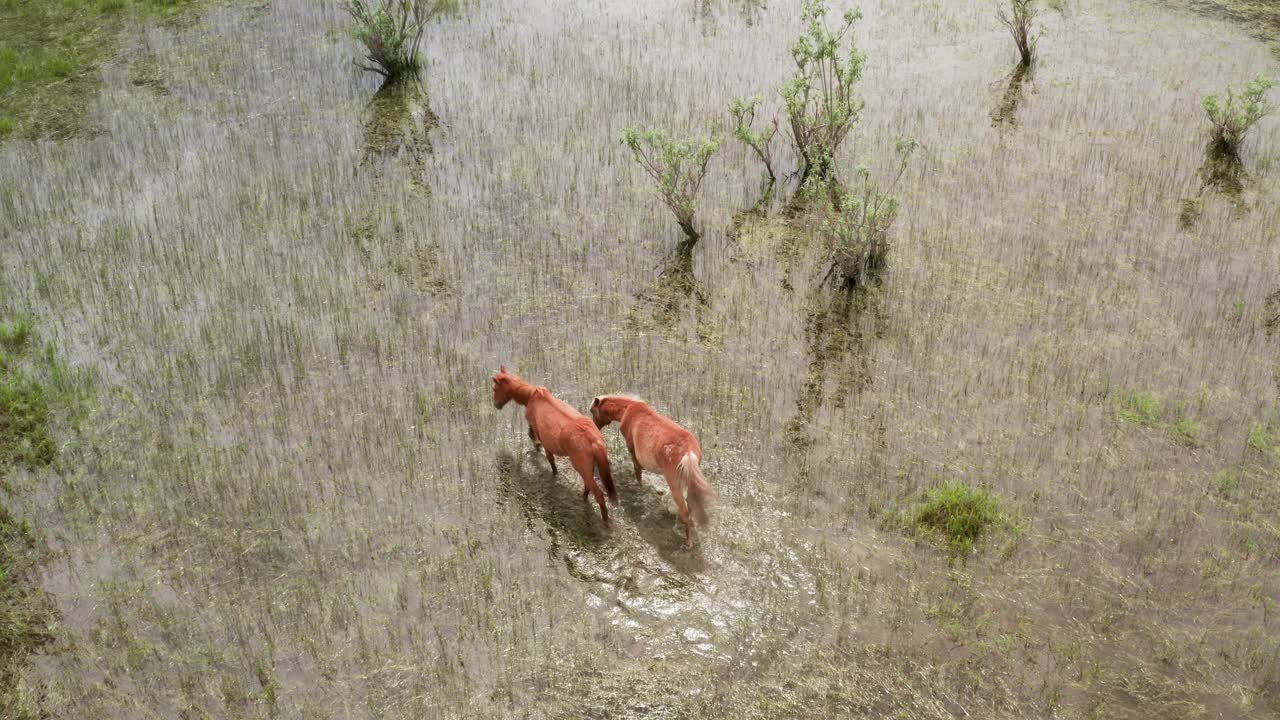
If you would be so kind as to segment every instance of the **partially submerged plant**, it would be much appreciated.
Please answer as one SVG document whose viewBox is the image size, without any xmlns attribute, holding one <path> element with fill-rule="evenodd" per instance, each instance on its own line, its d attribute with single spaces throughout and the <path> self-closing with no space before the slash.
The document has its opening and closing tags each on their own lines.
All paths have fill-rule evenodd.
<svg viewBox="0 0 1280 720">
<path fill-rule="evenodd" d="M 1277 84 L 1274 79 L 1259 75 L 1238 91 L 1228 86 L 1224 98 L 1209 94 L 1201 103 L 1212 124 L 1211 134 L 1214 145 L 1219 152 L 1232 157 L 1236 156 L 1247 132 L 1259 121 L 1276 110 L 1276 104 L 1266 99 L 1266 95 Z"/>
<path fill-rule="evenodd" d="M 694 215 L 696 196 L 707 173 L 709 162 L 720 148 L 721 140 L 717 137 L 685 141 L 673 139 L 665 130 L 659 129 L 645 131 L 629 128 L 624 131 L 623 141 L 630 149 L 635 159 L 656 182 L 659 195 L 674 214 L 680 226 L 690 241 L 695 241 L 700 237 L 694 225 Z"/>
<path fill-rule="evenodd" d="M 997 10 L 997 17 L 1008 29 L 1020 54 L 1020 66 L 1029 67 L 1033 63 L 1036 44 L 1036 39 L 1033 35 L 1032 23 L 1037 14 L 1034 4 L 1035 0 L 1009 0 L 1009 6 L 1000 5 Z"/>
<path fill-rule="evenodd" d="M 730 105 L 730 112 L 734 121 L 734 136 L 753 151 L 765 166 L 766 176 L 762 183 L 761 201 L 768 200 L 777 181 L 772 146 L 772 142 L 779 129 L 779 124 L 776 117 L 768 128 L 758 131 L 753 128 L 757 109 L 762 102 L 762 97 L 756 96 L 746 99 L 734 99 Z"/>
<path fill-rule="evenodd" d="M 361 69 L 377 73 L 390 80 L 417 73 L 420 67 L 420 47 L 426 26 L 447 4 L 447 0 L 345 0 L 344 7 L 356 22 L 355 36 L 363 45 L 366 51 L 365 59 L 371 64 L 356 63 Z"/>
<path fill-rule="evenodd" d="M 855 190 L 844 190 L 840 197 L 839 214 L 834 224 L 834 244 L 830 268 L 823 282 L 835 276 L 849 289 L 859 289 L 877 277 L 886 265 L 890 247 L 890 233 L 898 213 L 898 201 L 893 194 L 918 144 L 913 140 L 900 138 L 895 149 L 899 160 L 895 175 L 887 188 L 883 189 L 870 179 L 870 171 L 863 165 L 856 170 Z"/>
<path fill-rule="evenodd" d="M 985 488 L 971 486 L 959 481 L 952 481 L 931 489 L 926 494 L 925 501 L 916 512 L 915 524 L 939 535 L 945 540 L 953 555 L 963 557 L 969 554 L 992 526 L 1002 523 L 1005 519 L 999 498 Z"/>
<path fill-rule="evenodd" d="M 812 176 L 822 180 L 832 180 L 835 151 L 857 120 L 864 104 L 854 96 L 854 86 L 862 75 L 866 57 L 852 43 L 850 32 L 861 15 L 857 10 L 846 11 L 837 30 L 833 31 L 827 27 L 825 19 L 827 8 L 824 0 L 804 0 L 802 15 L 805 30 L 792 47 L 791 53 L 797 69 L 780 91 L 785 103 L 791 138 L 801 162 L 800 181 L 802 185 Z"/>
</svg>

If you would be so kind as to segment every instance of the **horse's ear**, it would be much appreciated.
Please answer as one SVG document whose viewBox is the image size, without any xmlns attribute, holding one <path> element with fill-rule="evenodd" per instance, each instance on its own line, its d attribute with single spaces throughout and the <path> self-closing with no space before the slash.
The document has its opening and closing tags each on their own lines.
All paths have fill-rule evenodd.
<svg viewBox="0 0 1280 720">
<path fill-rule="evenodd" d="M 594 409 L 599 405 L 601 401 L 601 397 L 598 396 L 594 398 L 591 408 Z"/>
<path fill-rule="evenodd" d="M 500 366 L 500 373 L 504 374 L 507 373 L 507 368 L 506 370 L 505 366 Z"/>
</svg>

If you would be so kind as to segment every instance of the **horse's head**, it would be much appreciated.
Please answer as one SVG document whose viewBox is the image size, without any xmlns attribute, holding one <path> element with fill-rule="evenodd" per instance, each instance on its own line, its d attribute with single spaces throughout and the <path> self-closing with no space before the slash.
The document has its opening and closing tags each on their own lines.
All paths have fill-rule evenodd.
<svg viewBox="0 0 1280 720">
<path fill-rule="evenodd" d="M 593 401 L 591 408 L 591 414 L 593 421 L 598 428 L 602 428 L 608 425 L 616 419 L 611 411 L 608 407 L 608 396 L 598 396 Z"/>
<path fill-rule="evenodd" d="M 501 366 L 498 375 L 493 376 L 493 401 L 496 408 L 501 410 L 512 398 L 511 390 L 512 384 L 512 375 L 507 372 L 505 366 Z"/>
</svg>

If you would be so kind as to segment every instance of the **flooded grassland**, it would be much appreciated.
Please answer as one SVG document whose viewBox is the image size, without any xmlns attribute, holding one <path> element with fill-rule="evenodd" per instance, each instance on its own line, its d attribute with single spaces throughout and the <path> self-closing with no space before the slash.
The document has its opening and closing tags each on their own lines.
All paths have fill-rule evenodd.
<svg viewBox="0 0 1280 720">
<path fill-rule="evenodd" d="M 14 471 L 14 505 L 49 546 L 40 582 L 58 608 L 52 638 L 23 675 L 24 701 L 54 717 L 457 718 L 967 717 L 1270 717 L 1280 711 L 1280 642 L 1273 630 L 1280 598 L 1280 338 L 1268 329 L 1280 283 L 1280 122 L 1264 119 L 1244 148 L 1238 192 L 1224 192 L 1206 163 L 1202 96 L 1279 66 L 1267 47 L 1228 22 L 1147 3 L 1073 0 L 1043 14 L 1038 67 L 1015 78 L 1013 50 L 986 0 L 866 2 L 856 40 L 868 54 L 864 112 L 837 163 L 889 173 L 899 135 L 922 144 L 898 189 L 901 213 L 884 281 L 854 298 L 822 285 L 827 237 L 805 211 L 750 216 L 762 170 L 745 148 L 727 141 L 700 195 L 701 241 L 690 247 L 619 139 L 626 126 L 662 126 L 686 136 L 727 128 L 730 99 L 762 92 L 774 113 L 799 19 L 794 3 L 710 2 L 560 4 L 539 0 L 467 4 L 429 29 L 421 85 L 385 90 L 355 69 L 347 19 L 336 3 L 278 0 L 265 7 L 214 6 L 189 25 L 131 25 L 90 109 L 98 135 L 0 144 L 0 292 L 13 313 L 32 313 L 68 363 L 97 373 L 96 408 L 58 467 Z M 636 482 L 617 428 L 605 430 L 622 504 L 606 530 L 569 472 L 553 478 L 515 410 L 494 411 L 487 383 L 501 363 L 584 410 L 598 393 L 635 392 L 699 434 L 718 499 L 714 523 L 690 552 L 658 476 Z M 926 491 L 952 480 L 991 490 L 1008 520 L 970 555 L 957 557 L 910 522 Z"/>
</svg>

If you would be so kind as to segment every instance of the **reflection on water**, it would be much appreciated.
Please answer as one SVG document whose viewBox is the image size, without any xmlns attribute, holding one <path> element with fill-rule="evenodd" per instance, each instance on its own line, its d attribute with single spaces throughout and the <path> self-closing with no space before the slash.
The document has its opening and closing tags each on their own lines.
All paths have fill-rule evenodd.
<svg viewBox="0 0 1280 720">
<path fill-rule="evenodd" d="M 546 538 L 549 559 L 587 587 L 587 605 L 612 617 L 614 623 L 633 635 L 633 652 L 660 654 L 678 650 L 726 660 L 750 640 L 760 619 L 758 609 L 776 601 L 778 595 L 814 594 L 816 584 L 795 550 L 784 540 L 781 522 L 784 516 L 766 500 L 761 507 L 763 487 L 757 472 L 728 450 L 720 450 L 703 467 L 721 495 L 711 523 L 693 549 L 685 549 L 683 530 L 661 478 L 647 473 L 644 483 L 638 482 L 616 450 L 611 453 L 620 503 L 612 528 L 606 529 L 592 508 L 581 501 L 580 480 L 572 471 L 553 478 L 542 454 L 529 445 L 519 454 L 500 450 L 496 458 L 500 503 L 519 510 L 529 531 Z"/>
<path fill-rule="evenodd" d="M 404 158 L 411 163 L 415 176 L 425 169 L 425 161 L 432 151 L 429 134 L 440 122 L 429 106 L 426 88 L 417 77 L 385 82 L 370 101 L 366 110 L 363 144 L 366 159 L 391 156 Z"/>
<path fill-rule="evenodd" d="M 1180 226 L 1184 229 L 1192 228 L 1198 220 L 1201 213 L 1203 198 L 1207 191 L 1213 191 L 1227 199 L 1238 209 L 1244 209 L 1243 193 L 1249 176 L 1238 155 L 1211 140 L 1205 146 L 1204 159 L 1198 173 L 1201 183 L 1195 198 L 1183 199 L 1179 219 Z"/>
<path fill-rule="evenodd" d="M 696 317 L 696 331 L 701 340 L 708 341 L 712 333 L 706 322 L 710 303 L 702 285 L 695 276 L 693 252 L 696 242 L 681 241 L 667 259 L 658 277 L 638 294 L 637 303 L 629 315 L 626 324 L 628 329 L 636 333 L 653 329 L 669 333 L 675 332 L 679 327 L 687 309 L 692 308 Z"/>
<path fill-rule="evenodd" d="M 1024 85 L 1031 77 L 1031 67 L 1023 64 L 1018 64 L 1010 75 L 1004 92 L 1000 102 L 992 115 L 992 126 L 1017 125 L 1016 113 L 1024 95 Z"/>
<path fill-rule="evenodd" d="M 786 439 L 796 450 L 805 450 L 813 445 L 807 429 L 823 400 L 829 374 L 834 381 L 833 405 L 841 409 L 849 397 L 856 396 L 870 385 L 872 377 L 870 355 L 872 342 L 883 335 L 885 324 L 881 296 L 876 285 L 858 291 L 824 292 L 822 287 L 816 288 L 811 296 L 805 330 L 807 352 L 810 359 L 803 387 L 796 404 L 796 413 L 786 425 Z"/>
</svg>

